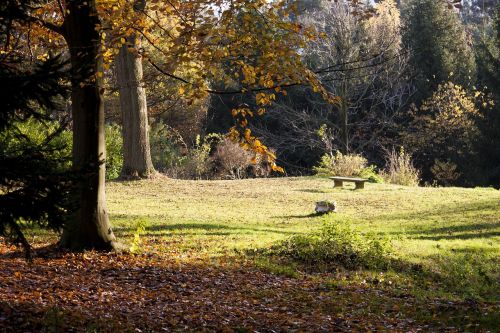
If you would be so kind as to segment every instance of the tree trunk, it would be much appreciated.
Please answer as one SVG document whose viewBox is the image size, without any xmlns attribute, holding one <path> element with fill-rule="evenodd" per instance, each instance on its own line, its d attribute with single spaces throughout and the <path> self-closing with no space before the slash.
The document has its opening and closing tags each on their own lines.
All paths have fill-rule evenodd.
<svg viewBox="0 0 500 333">
<path fill-rule="evenodd" d="M 77 210 L 65 229 L 61 241 L 61 245 L 72 250 L 96 249 L 101 250 L 113 250 L 115 243 L 115 237 L 109 223 L 105 197 L 105 163 L 104 115 L 102 75 L 102 61 L 98 55 L 100 50 L 101 40 L 99 34 L 95 29 L 99 21 L 93 0 L 76 0 L 67 2 L 67 8 L 69 12 L 64 22 L 65 36 L 70 52 L 72 75 L 72 97 L 73 137 L 73 168 L 77 171 L 82 173 L 77 185 Z"/>
<path fill-rule="evenodd" d="M 148 119 L 146 99 L 146 95 L 142 80 L 143 80 L 142 59 L 138 53 L 129 50 L 127 45 L 123 45 L 120 51 L 116 62 L 118 83 L 120 94 L 120 102 L 122 118 L 123 147 L 124 159 L 121 175 L 125 178 L 133 177 L 148 178 L 155 173 L 151 158 L 148 129 Z M 133 35 L 127 39 L 127 44 L 138 51 L 140 40 Z"/>
<path fill-rule="evenodd" d="M 341 141 L 341 152 L 346 156 L 349 152 L 349 141 L 348 114 L 349 109 L 348 104 L 347 98 L 348 98 L 347 92 L 347 88 L 345 82 L 342 83 L 342 88 L 340 89 L 341 93 L 340 92 L 341 100 L 339 109 L 340 115 L 340 123 Z"/>
</svg>

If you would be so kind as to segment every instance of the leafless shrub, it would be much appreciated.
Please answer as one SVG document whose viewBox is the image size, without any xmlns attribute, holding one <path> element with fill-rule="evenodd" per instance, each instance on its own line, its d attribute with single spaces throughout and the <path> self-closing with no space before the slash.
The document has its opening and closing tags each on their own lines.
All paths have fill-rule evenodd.
<svg viewBox="0 0 500 333">
<path fill-rule="evenodd" d="M 382 171 L 381 176 L 388 182 L 394 184 L 409 186 L 417 186 L 420 180 L 420 171 L 414 167 L 411 156 L 411 154 L 406 153 L 402 147 L 398 153 L 395 149 L 386 152 L 386 169 Z"/>
<path fill-rule="evenodd" d="M 224 178 L 239 179 L 246 177 L 247 173 L 246 171 L 252 164 L 252 160 L 253 154 L 239 146 L 241 145 L 226 138 L 218 144 L 213 159 L 214 162 L 217 166 L 217 170 L 220 176 Z"/>
</svg>

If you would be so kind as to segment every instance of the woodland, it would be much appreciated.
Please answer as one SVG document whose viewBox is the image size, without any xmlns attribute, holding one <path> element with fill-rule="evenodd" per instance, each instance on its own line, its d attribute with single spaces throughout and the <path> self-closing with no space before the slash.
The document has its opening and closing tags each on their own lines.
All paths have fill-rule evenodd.
<svg viewBox="0 0 500 333">
<path fill-rule="evenodd" d="M 392 331 L 495 332 L 500 326 L 500 55 L 500 6 L 496 0 L 4 0 L 0 1 L 0 315 L 0 332 L 142 332 L 199 331 L 250 332 L 303 331 L 312 332 Z M 362 190 L 350 183 L 335 187 L 329 176 L 363 178 L 367 183 Z M 326 203 L 334 212 L 315 212 L 315 204 Z"/>
</svg>

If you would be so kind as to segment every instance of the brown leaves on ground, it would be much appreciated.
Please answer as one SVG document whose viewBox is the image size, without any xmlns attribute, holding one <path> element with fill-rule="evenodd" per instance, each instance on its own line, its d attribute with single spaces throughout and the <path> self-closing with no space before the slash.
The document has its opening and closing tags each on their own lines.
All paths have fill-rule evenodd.
<svg viewBox="0 0 500 333">
<path fill-rule="evenodd" d="M 249 264 L 198 259 L 182 260 L 154 255 L 137 256 L 88 252 L 78 254 L 47 252 L 30 265 L 17 253 L 0 246 L 0 332 L 116 332 L 215 331 L 234 332 L 319 331 L 406 331 L 433 330 L 454 331 L 458 329 L 441 324 L 435 314 L 445 317 L 461 308 L 463 314 L 471 310 L 472 305 L 417 301 L 407 296 L 396 296 L 383 291 L 357 287 L 343 287 L 332 290 L 311 278 L 297 279 L 278 276 L 258 270 Z M 427 316 L 408 316 L 420 307 Z"/>
</svg>

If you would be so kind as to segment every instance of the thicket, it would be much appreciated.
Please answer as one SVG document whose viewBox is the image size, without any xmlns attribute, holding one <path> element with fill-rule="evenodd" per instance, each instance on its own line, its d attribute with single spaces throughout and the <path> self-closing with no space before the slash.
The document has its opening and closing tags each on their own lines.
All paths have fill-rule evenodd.
<svg viewBox="0 0 500 333">
<path fill-rule="evenodd" d="M 296 235 L 270 248 L 266 253 L 271 256 L 285 262 L 292 262 L 298 264 L 308 270 L 315 271 L 334 271 L 340 268 L 351 269 L 387 269 L 390 264 L 390 256 L 392 249 L 389 239 L 368 234 L 363 234 L 351 225 L 349 221 L 328 221 L 326 217 L 324 223 L 318 232 L 307 235 Z"/>
</svg>

